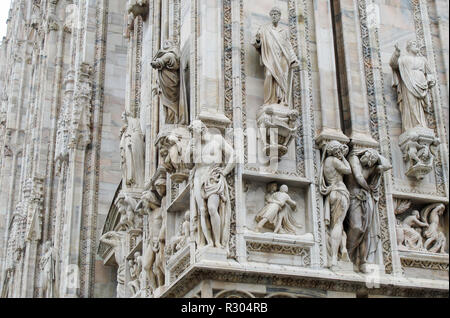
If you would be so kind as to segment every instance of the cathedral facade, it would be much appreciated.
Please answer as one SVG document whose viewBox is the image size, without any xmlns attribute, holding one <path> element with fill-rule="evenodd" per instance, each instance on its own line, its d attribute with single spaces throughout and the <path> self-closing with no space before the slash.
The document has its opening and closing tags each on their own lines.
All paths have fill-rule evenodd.
<svg viewBox="0 0 450 318">
<path fill-rule="evenodd" d="M 2 298 L 117 298 L 336 297 L 449 297 L 449 179 L 448 168 L 449 86 L 448 0 L 12 0 L 7 33 L 0 47 L 0 290 Z"/>
</svg>

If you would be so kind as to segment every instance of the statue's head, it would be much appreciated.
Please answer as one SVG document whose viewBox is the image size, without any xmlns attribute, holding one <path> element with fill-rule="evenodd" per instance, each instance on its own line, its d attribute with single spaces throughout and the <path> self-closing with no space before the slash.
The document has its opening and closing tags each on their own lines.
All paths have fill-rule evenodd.
<svg viewBox="0 0 450 318">
<path fill-rule="evenodd" d="M 157 192 L 160 197 L 165 197 L 166 193 L 166 179 L 162 177 L 160 177 L 155 181 L 154 185 Z"/>
<path fill-rule="evenodd" d="M 414 210 L 413 212 L 412 210 L 412 215 L 418 217 L 420 216 L 420 214 L 418 210 Z"/>
<path fill-rule="evenodd" d="M 281 11 L 279 7 L 273 7 L 270 12 L 269 15 L 271 16 L 273 24 L 274 23 L 278 23 L 281 19 Z"/>
<path fill-rule="evenodd" d="M 341 144 L 339 141 L 333 140 L 327 144 L 326 150 L 328 155 L 337 157 L 339 158 L 345 155 L 345 151 L 347 147 L 348 146 Z"/>
<path fill-rule="evenodd" d="M 266 188 L 268 193 L 272 193 L 276 192 L 278 187 L 277 183 L 273 182 L 271 184 L 270 182 L 267 186 L 267 188 Z"/>
<path fill-rule="evenodd" d="M 406 46 L 406 50 L 411 53 L 416 55 L 417 54 L 420 52 L 419 46 L 416 40 L 411 40 L 407 42 Z"/>
<path fill-rule="evenodd" d="M 288 193 L 288 186 L 286 185 L 282 185 L 280 188 L 280 192 Z"/>
<path fill-rule="evenodd" d="M 377 151 L 373 149 L 367 149 L 362 156 L 361 155 L 360 161 L 362 165 L 368 167 L 372 167 L 377 163 L 379 159 L 379 155 Z"/>
<path fill-rule="evenodd" d="M 123 119 L 124 123 L 128 123 L 128 117 L 132 116 L 131 115 L 128 111 L 124 111 L 122 114 L 122 121 Z"/>
<path fill-rule="evenodd" d="M 190 219 L 190 210 L 187 210 L 185 213 L 184 219 L 186 220 L 184 221 L 189 221 Z"/>
</svg>

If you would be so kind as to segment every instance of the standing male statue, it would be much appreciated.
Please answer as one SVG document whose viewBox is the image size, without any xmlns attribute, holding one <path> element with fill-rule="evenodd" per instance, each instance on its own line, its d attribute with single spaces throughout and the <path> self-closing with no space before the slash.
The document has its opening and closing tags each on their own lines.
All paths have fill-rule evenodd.
<svg viewBox="0 0 450 318">
<path fill-rule="evenodd" d="M 346 181 L 350 194 L 350 205 L 345 225 L 347 236 L 347 248 L 350 258 L 355 266 L 363 273 L 367 273 L 366 263 L 375 261 L 374 257 L 377 250 L 380 236 L 377 220 L 379 195 L 382 173 L 392 168 L 387 159 L 380 155 L 376 150 L 368 148 L 362 149 L 354 149 L 349 155 L 348 160 L 352 170 L 352 174 L 346 177 Z"/>
<path fill-rule="evenodd" d="M 195 213 L 195 219 L 200 218 L 197 242 L 199 246 L 205 245 L 205 238 L 208 247 L 227 248 L 230 228 L 231 206 L 229 191 L 226 177 L 233 169 L 235 165 L 234 156 L 234 150 L 230 144 L 226 141 L 220 133 L 216 134 L 212 134 L 201 120 L 195 120 L 190 126 L 193 136 L 188 147 L 186 162 L 195 164 L 193 180 L 193 191 L 197 209 Z"/>
<path fill-rule="evenodd" d="M 131 116 L 128 112 L 124 112 L 122 116 L 124 123 L 121 132 L 120 150 L 121 158 L 121 164 L 123 180 L 123 184 L 125 188 L 143 188 L 145 184 L 145 146 L 144 137 L 141 128 L 139 119 Z"/>
<path fill-rule="evenodd" d="M 393 85 L 397 90 L 399 107 L 402 117 L 402 122 L 403 132 L 416 127 L 428 128 L 427 121 L 424 111 L 430 107 L 429 100 L 429 89 L 435 85 L 435 81 L 431 70 L 425 57 L 421 56 L 417 42 L 413 40 L 407 42 L 406 49 L 406 53 L 402 55 L 397 43 L 395 46 L 395 51 L 390 61 L 390 65 L 393 70 Z"/>
<path fill-rule="evenodd" d="M 333 140 L 326 145 L 323 153 L 320 177 L 320 193 L 326 197 L 325 202 L 325 220 L 329 229 L 328 247 L 331 258 L 330 266 L 337 266 L 339 250 L 341 250 L 342 258 L 348 258 L 346 246 L 346 235 L 343 227 L 344 221 L 346 217 L 350 202 L 350 194 L 343 180 L 344 176 L 352 173 L 350 165 L 345 157 L 348 152 L 348 147 L 338 141 Z"/>
<path fill-rule="evenodd" d="M 253 44 L 261 55 L 261 64 L 265 66 L 264 97 L 264 105 L 276 104 L 289 105 L 289 96 L 292 92 L 292 68 L 298 67 L 299 63 L 290 41 L 289 30 L 279 24 L 281 17 L 281 11 L 278 7 L 274 7 L 270 12 L 272 23 L 263 26 L 257 31 L 255 44 Z"/>
</svg>

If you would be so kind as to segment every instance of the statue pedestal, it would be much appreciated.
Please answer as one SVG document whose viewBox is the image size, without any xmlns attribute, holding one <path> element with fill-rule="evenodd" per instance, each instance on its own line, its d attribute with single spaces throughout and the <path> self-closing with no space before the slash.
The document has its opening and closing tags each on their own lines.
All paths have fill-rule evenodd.
<svg viewBox="0 0 450 318">
<path fill-rule="evenodd" d="M 200 247 L 197 252 L 196 254 L 196 258 L 197 262 L 208 261 L 213 261 L 226 262 L 227 260 L 227 251 L 224 249 L 212 247 L 208 247 L 204 246 L 206 247 Z"/>
<path fill-rule="evenodd" d="M 399 136 L 399 145 L 406 163 L 406 176 L 420 180 L 424 179 L 425 176 L 430 173 L 433 169 L 434 151 L 433 147 L 438 146 L 439 142 L 432 129 L 421 127 L 414 127 L 416 128 L 409 129 Z"/>
<path fill-rule="evenodd" d="M 297 128 L 295 124 L 299 115 L 298 111 L 289 108 L 288 106 L 279 104 L 273 104 L 269 105 L 264 105 L 258 114 L 257 119 L 259 133 L 259 137 L 263 144 L 263 153 L 267 156 L 271 162 L 280 161 L 282 156 L 283 156 L 287 153 L 289 145 Z"/>
</svg>

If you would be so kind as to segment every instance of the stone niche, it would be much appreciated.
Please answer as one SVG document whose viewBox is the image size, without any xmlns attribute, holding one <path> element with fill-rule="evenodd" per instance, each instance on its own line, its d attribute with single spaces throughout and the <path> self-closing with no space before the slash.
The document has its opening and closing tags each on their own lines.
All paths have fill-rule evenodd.
<svg viewBox="0 0 450 318">
<path fill-rule="evenodd" d="M 289 30 L 288 21 L 293 20 L 289 18 L 288 7 L 288 1 L 256 0 L 246 0 L 243 5 L 244 39 L 243 47 L 245 52 L 244 66 L 246 93 L 245 107 L 246 117 L 246 146 L 245 150 L 246 159 L 245 166 L 246 172 L 269 172 L 285 175 L 303 176 L 302 172 L 301 161 L 298 157 L 301 150 L 298 143 L 299 135 L 300 112 L 292 94 L 292 104 L 290 108 L 275 104 L 271 105 L 264 105 L 264 90 L 265 68 L 261 63 L 261 56 L 254 46 L 256 34 L 261 27 L 271 23 L 270 10 L 275 6 L 281 10 L 280 26 Z M 278 127 L 277 146 L 269 145 L 270 134 L 269 129 L 263 133 L 259 129 L 265 120 Z M 278 153 L 277 160 L 273 160 L 270 150 L 272 148 L 274 155 Z M 281 126 L 275 123 L 284 122 Z M 294 79 L 292 84 L 295 90 Z M 261 139 L 266 138 L 266 143 Z"/>
<path fill-rule="evenodd" d="M 408 277 L 434 277 L 438 279 L 448 279 L 449 259 L 449 248 L 448 244 L 449 236 L 449 216 L 448 203 L 434 202 L 426 202 L 419 200 L 412 200 L 396 198 L 395 203 L 396 225 L 396 233 L 397 247 L 404 274 Z"/>
<path fill-rule="evenodd" d="M 288 186 L 287 194 L 297 207 L 293 208 L 288 204 L 281 206 L 274 221 L 270 220 L 258 228 L 258 225 L 264 217 L 271 213 L 267 211 L 268 204 L 272 204 L 276 208 L 278 204 L 272 202 L 279 202 L 279 198 L 273 196 L 270 189 L 278 193 L 283 191 L 281 187 L 286 186 L 286 182 L 280 181 L 276 182 L 272 181 L 268 182 L 264 180 L 247 179 L 245 182 L 244 193 L 246 210 L 245 217 L 245 232 L 244 237 L 246 244 L 248 262 L 259 262 L 269 264 L 287 265 L 307 267 L 311 266 L 311 249 L 313 242 L 311 219 L 307 210 L 307 190 L 301 185 L 287 182 Z M 275 224 L 279 218 L 284 219 L 281 226 L 281 230 L 275 233 L 276 228 Z"/>
</svg>

